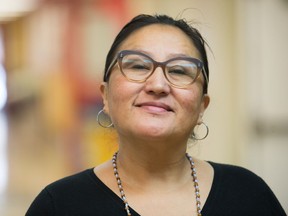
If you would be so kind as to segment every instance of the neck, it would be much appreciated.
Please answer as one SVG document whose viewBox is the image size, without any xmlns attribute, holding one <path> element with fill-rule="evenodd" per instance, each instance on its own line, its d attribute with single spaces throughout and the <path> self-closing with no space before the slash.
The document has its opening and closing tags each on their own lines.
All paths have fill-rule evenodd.
<svg viewBox="0 0 288 216">
<path fill-rule="evenodd" d="M 187 140 L 183 140 L 182 142 L 178 140 L 175 142 L 172 140 L 139 140 L 139 138 L 136 140 L 125 139 L 121 138 L 123 139 L 119 139 L 119 160 L 122 161 L 126 160 L 132 163 L 140 164 L 147 168 L 162 169 L 166 167 L 174 164 L 184 160 L 187 146 Z"/>
<path fill-rule="evenodd" d="M 125 181 L 130 184 L 138 184 L 142 186 L 151 184 L 152 185 L 158 185 L 171 182 L 175 183 L 181 181 L 191 180 L 190 171 L 190 166 L 185 154 L 186 150 L 186 143 L 180 143 L 173 145 L 171 143 L 155 142 L 150 141 L 149 143 L 145 142 L 141 143 L 140 144 L 138 139 L 138 143 L 132 142 L 134 143 L 126 142 L 120 142 L 119 146 L 118 163 L 118 167 L 121 178 Z"/>
<path fill-rule="evenodd" d="M 116 180 L 118 183 L 118 188 L 125 206 L 126 211 L 128 216 L 131 216 L 130 209 L 123 187 L 121 178 L 120 178 L 117 165 L 117 158 L 118 154 L 116 152 L 112 160 L 112 164 L 114 168 L 114 173 Z M 195 165 L 193 160 L 188 154 L 184 156 L 186 156 L 188 160 L 190 165 L 190 169 L 192 170 L 192 177 L 194 184 L 195 193 L 196 197 L 196 201 L 197 215 L 201 216 L 201 209 L 200 194 L 199 190 L 197 177 Z M 158 186 L 163 186 L 163 184 L 156 184 L 156 188 L 154 183 L 153 186 L 155 187 L 148 187 L 145 185 L 141 184 L 140 190 L 138 190 L 136 194 L 140 194 L 143 190 L 143 189 L 147 191 L 147 187 L 150 191 L 150 195 L 151 193 L 154 198 L 153 193 L 159 194 L 157 193 L 161 191 L 165 191 Z M 171 188 L 171 183 L 170 185 L 170 189 L 167 190 L 167 188 L 166 188 L 166 192 L 170 192 L 175 191 L 175 187 Z M 132 187 L 127 182 L 126 186 L 130 186 L 129 187 L 131 192 L 132 190 L 131 188 L 135 189 L 135 185 L 132 185 Z M 177 185 L 178 184 L 182 182 L 177 181 Z M 149 178 L 147 180 L 151 182 Z M 133 191 L 136 192 L 134 189 Z M 187 189 L 187 187 L 184 188 Z"/>
</svg>

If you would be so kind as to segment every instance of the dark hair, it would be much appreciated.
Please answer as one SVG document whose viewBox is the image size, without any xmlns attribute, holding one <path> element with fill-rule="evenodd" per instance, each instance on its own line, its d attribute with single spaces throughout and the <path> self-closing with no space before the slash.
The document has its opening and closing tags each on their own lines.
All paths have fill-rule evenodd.
<svg viewBox="0 0 288 216">
<path fill-rule="evenodd" d="M 109 74 L 107 77 L 106 74 L 110 71 L 107 71 L 116 54 L 117 50 L 121 44 L 130 34 L 139 29 L 146 26 L 153 24 L 160 24 L 173 26 L 178 28 L 184 32 L 191 40 L 196 48 L 199 52 L 204 65 L 204 67 L 207 77 L 207 79 L 203 87 L 203 93 L 207 93 L 208 89 L 209 72 L 208 61 L 205 47 L 207 44 L 197 29 L 196 29 L 190 25 L 183 19 L 176 20 L 166 15 L 157 15 L 151 16 L 153 15 L 140 14 L 132 19 L 130 22 L 126 24 L 118 34 L 115 39 L 107 55 L 106 59 L 104 75 L 103 79 L 106 83 L 109 78 Z"/>
</svg>

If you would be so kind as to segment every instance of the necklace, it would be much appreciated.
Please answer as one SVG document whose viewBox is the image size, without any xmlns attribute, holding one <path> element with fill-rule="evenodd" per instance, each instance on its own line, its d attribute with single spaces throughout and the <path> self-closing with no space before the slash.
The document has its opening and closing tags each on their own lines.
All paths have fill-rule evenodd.
<svg viewBox="0 0 288 216">
<path fill-rule="evenodd" d="M 201 209 L 200 194 L 197 176 L 195 165 L 195 164 L 191 156 L 187 153 L 186 152 L 186 156 L 190 163 L 191 167 L 191 175 L 193 180 L 195 192 L 196 200 L 196 202 L 197 216 L 201 216 Z M 129 205 L 125 195 L 123 187 L 121 181 L 118 171 L 117 164 L 117 158 L 118 152 L 117 152 L 113 155 L 112 162 L 113 168 L 114 170 L 114 174 L 117 182 L 121 197 L 123 201 L 127 216 L 132 216 L 131 214 Z"/>
</svg>

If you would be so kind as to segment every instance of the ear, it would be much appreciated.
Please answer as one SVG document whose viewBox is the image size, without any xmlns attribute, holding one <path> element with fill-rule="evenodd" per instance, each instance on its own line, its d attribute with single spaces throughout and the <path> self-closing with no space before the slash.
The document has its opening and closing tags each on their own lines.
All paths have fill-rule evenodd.
<svg viewBox="0 0 288 216">
<path fill-rule="evenodd" d="M 201 104 L 200 111 L 198 119 L 197 124 L 201 124 L 203 122 L 203 118 L 202 118 L 204 114 L 204 113 L 208 106 L 210 102 L 210 98 L 208 94 L 204 94 L 202 98 Z"/>
<path fill-rule="evenodd" d="M 103 106 L 104 104 L 103 108 L 104 112 L 108 114 L 109 113 L 108 98 L 108 86 L 107 82 L 102 82 L 100 86 L 100 90 L 103 102 Z"/>
</svg>

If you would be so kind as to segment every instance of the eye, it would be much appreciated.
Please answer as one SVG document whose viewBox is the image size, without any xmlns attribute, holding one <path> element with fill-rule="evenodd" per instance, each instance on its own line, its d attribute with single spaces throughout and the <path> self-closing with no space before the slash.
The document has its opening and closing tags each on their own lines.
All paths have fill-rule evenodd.
<svg viewBox="0 0 288 216">
<path fill-rule="evenodd" d="M 175 60 L 177 61 L 172 61 L 166 66 L 168 74 L 176 79 L 180 78 L 181 77 L 187 79 L 195 79 L 196 75 L 197 77 L 198 70 L 196 65 L 192 62 L 184 60 Z"/>
<path fill-rule="evenodd" d="M 131 62 L 130 68 L 136 70 L 150 70 L 150 66 L 146 64 L 143 63 L 145 62 L 133 62 L 132 64 Z"/>
<path fill-rule="evenodd" d="M 168 69 L 168 73 L 172 75 L 187 75 L 187 72 L 185 68 L 180 66 L 174 66 Z"/>
<path fill-rule="evenodd" d="M 125 58 L 123 58 L 122 63 L 122 68 L 125 70 L 142 71 L 149 71 L 151 70 L 153 65 L 150 61 L 146 59 L 140 58 L 137 56 L 128 56 Z"/>
</svg>

